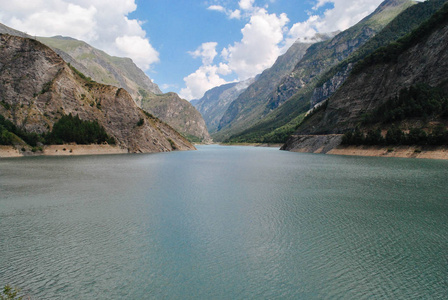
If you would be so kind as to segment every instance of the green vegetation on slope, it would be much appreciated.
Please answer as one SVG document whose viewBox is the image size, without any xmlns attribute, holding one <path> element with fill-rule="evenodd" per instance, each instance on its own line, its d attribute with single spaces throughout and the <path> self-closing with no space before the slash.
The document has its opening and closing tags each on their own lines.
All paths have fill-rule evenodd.
<svg viewBox="0 0 448 300">
<path fill-rule="evenodd" d="M 346 132 L 343 137 L 342 142 L 343 145 L 408 145 L 435 146 L 448 145 L 448 131 L 443 124 L 439 124 L 425 131 L 421 128 L 411 128 L 410 130 L 404 131 L 398 127 L 393 126 L 389 129 L 384 137 L 383 136 L 380 129 L 370 130 L 365 133 L 358 128 L 353 131 Z"/>
<path fill-rule="evenodd" d="M 444 89 L 431 87 L 426 84 L 418 84 L 407 88 L 405 88 L 400 91 L 399 95 L 385 102 L 369 114 L 364 115 L 363 120 L 355 130 L 347 132 L 344 135 L 342 143 L 348 145 L 448 145 L 448 132 L 443 122 L 448 119 L 448 93 Z M 406 122 L 403 121 L 418 120 L 422 122 L 412 122 L 414 127 L 407 129 Z M 384 126 L 389 127 L 386 135 L 382 137 L 381 130 Z M 377 129 L 366 129 L 373 126 Z M 422 124 L 416 128 L 416 124 Z M 436 127 L 433 123 L 437 123 Z"/>
<path fill-rule="evenodd" d="M 30 146 L 35 147 L 40 143 L 43 144 L 56 144 L 71 143 L 73 142 L 79 144 L 99 144 L 107 142 L 109 144 L 113 145 L 116 143 L 114 138 L 109 136 L 101 125 L 96 121 L 86 121 L 80 120 L 78 116 L 73 116 L 70 114 L 67 116 L 62 116 L 54 125 L 52 131 L 46 134 L 29 133 L 17 127 L 11 122 L 0 115 L 0 145 L 9 145 L 20 144 L 20 140 L 21 140 Z"/>
<path fill-rule="evenodd" d="M 420 42 L 429 36 L 433 32 L 442 25 L 448 23 L 448 2 L 428 20 L 421 24 L 418 28 L 402 38 L 384 47 L 378 49 L 373 53 L 368 56 L 362 61 L 355 65 L 352 73 L 356 74 L 368 67 L 376 64 L 385 63 L 397 60 L 398 56 L 406 50 Z"/>
<path fill-rule="evenodd" d="M 431 14 L 422 14 L 415 22 L 411 22 L 403 28 L 400 27 L 405 20 L 419 14 L 414 12 L 406 16 L 407 11 L 413 7 L 412 1 L 403 1 L 401 5 L 393 7 L 380 7 L 377 12 L 351 28 L 335 37 L 333 40 L 312 45 L 296 69 L 293 76 L 303 78 L 308 78 L 308 83 L 284 103 L 268 104 L 267 108 L 274 109 L 261 120 L 255 124 L 251 124 L 248 129 L 232 135 L 227 141 L 232 142 L 236 141 L 267 142 L 285 142 L 286 138 L 281 141 L 282 137 L 292 134 L 309 108 L 314 89 L 321 86 L 338 72 L 347 68 L 348 64 L 358 60 L 377 48 L 379 43 L 385 44 L 403 35 L 429 17 Z M 335 42 L 341 46 L 346 45 L 351 41 L 356 40 L 361 43 L 367 39 L 367 33 L 372 30 L 380 31 L 383 27 L 385 31 L 384 36 L 382 31 L 376 35 L 377 39 L 370 44 L 366 42 L 361 53 L 353 52 L 353 61 L 350 60 L 351 56 L 346 60 L 341 60 L 351 54 L 350 50 L 346 50 L 340 53 L 328 45 Z M 385 25 L 400 13 L 406 15 L 400 16 L 400 22 L 386 29 Z M 273 134 L 281 131 L 281 135 Z M 333 69 L 329 68 L 338 63 Z"/>
<path fill-rule="evenodd" d="M 46 143 L 53 144 L 73 143 L 82 144 L 100 144 L 106 142 L 110 144 L 115 144 L 114 138 L 108 136 L 104 128 L 96 121 L 84 121 L 80 119 L 78 115 L 74 116 L 70 114 L 67 116 L 63 116 L 55 123 L 51 132 L 46 137 Z"/>
<path fill-rule="evenodd" d="M 20 139 L 21 139 L 27 144 L 35 148 L 38 142 L 43 142 L 44 140 L 40 134 L 34 133 L 29 133 L 21 129 L 16 126 L 10 121 L 4 118 L 4 116 L 0 115 L 0 145 L 12 145 Z"/>
<path fill-rule="evenodd" d="M 389 123 L 403 121 L 401 120 L 412 118 L 422 118 L 435 117 L 448 118 L 448 93 L 440 88 L 433 88 L 426 84 L 417 84 L 409 88 L 405 88 L 400 91 L 398 96 L 387 101 L 381 105 L 372 112 L 364 116 L 363 125 L 378 123 Z"/>
</svg>

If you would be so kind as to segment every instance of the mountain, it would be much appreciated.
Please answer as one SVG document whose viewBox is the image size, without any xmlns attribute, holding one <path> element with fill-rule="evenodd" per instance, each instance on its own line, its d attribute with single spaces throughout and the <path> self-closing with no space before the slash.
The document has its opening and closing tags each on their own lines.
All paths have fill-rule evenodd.
<svg viewBox="0 0 448 300">
<path fill-rule="evenodd" d="M 408 144 L 433 145 L 448 144 L 448 134 L 446 129 L 448 122 L 448 81 L 446 75 L 448 71 L 448 2 L 435 14 L 411 33 L 385 47 L 380 48 L 355 65 L 350 75 L 342 86 L 319 108 L 309 114 L 304 122 L 300 125 L 296 134 L 291 137 L 282 148 L 286 150 L 304 149 L 308 151 L 327 152 L 341 143 L 343 137 L 334 135 L 346 133 L 344 142 L 351 144 L 368 144 L 372 145 L 383 144 Z"/>
<path fill-rule="evenodd" d="M 98 82 L 105 84 L 112 85 L 126 89 L 131 95 L 138 105 L 142 97 L 142 90 L 160 94 L 161 92 L 158 86 L 149 79 L 144 72 L 135 65 L 131 59 L 111 56 L 103 51 L 97 49 L 82 41 L 68 37 L 57 36 L 53 37 L 37 37 L 37 39 L 54 50 L 68 63 L 69 63 L 86 75 Z"/>
<path fill-rule="evenodd" d="M 177 97 L 167 97 L 163 95 L 159 87 L 148 78 L 145 73 L 136 66 L 131 59 L 111 56 L 104 52 L 95 48 L 84 42 L 68 37 L 57 36 L 49 38 L 38 37 L 38 40 L 49 46 L 59 54 L 64 60 L 89 77 L 98 82 L 123 88 L 129 92 L 136 103 L 141 107 L 158 118 L 167 123 L 175 129 L 180 132 L 191 138 L 191 141 L 206 141 L 210 140 L 208 133 L 204 132 L 203 119 L 199 113 L 195 112 L 195 108 L 184 103 L 186 101 Z M 180 120 L 187 122 L 183 125 Z M 170 99 L 166 102 L 163 102 L 164 99 Z M 147 101 L 153 101 L 152 105 Z M 177 112 L 176 109 L 182 109 Z M 143 108 L 143 101 L 145 104 Z"/>
<path fill-rule="evenodd" d="M 446 0 L 432 0 L 419 3 L 410 7 L 401 13 L 393 20 L 378 34 L 372 38 L 345 60 L 334 67 L 324 74 L 316 85 L 312 95 L 310 108 L 312 108 L 332 95 L 343 83 L 350 73 L 354 64 L 355 64 L 379 48 L 385 46 L 409 33 L 416 28 L 422 23 L 428 19 L 438 10 L 442 7 Z"/>
<path fill-rule="evenodd" d="M 212 141 L 206 126 L 205 122 L 200 113 L 195 109 L 191 103 L 186 100 L 182 99 L 176 93 L 156 94 L 148 94 L 143 97 L 141 105 L 142 109 L 151 113 L 170 124 L 174 128 L 187 138 L 190 142 L 197 142 L 208 143 Z"/>
<path fill-rule="evenodd" d="M 409 0 L 386 0 L 371 14 L 352 27 L 338 34 L 333 38 L 310 46 L 301 60 L 295 65 L 294 69 L 277 84 L 267 97 L 260 101 L 260 106 L 256 108 L 258 111 L 253 118 L 247 118 L 242 112 L 242 108 L 232 114 L 228 109 L 221 125 L 221 136 L 226 140 L 236 142 L 282 142 L 291 134 L 298 123 L 302 120 L 305 112 L 309 110 L 313 92 L 322 75 L 348 57 L 379 32 L 402 11 L 416 3 Z M 226 120 L 227 114 L 231 114 L 230 118 Z M 344 73 L 339 75 L 344 77 Z"/>
<path fill-rule="evenodd" d="M 214 138 L 218 140 L 225 140 L 226 134 L 225 127 L 232 123 L 232 127 L 242 118 L 244 118 L 244 124 L 258 118 L 264 114 L 264 107 L 265 99 L 281 80 L 291 72 L 304 55 L 306 51 L 313 43 L 330 38 L 330 35 L 317 35 L 317 36 L 304 42 L 297 41 L 282 55 L 275 62 L 272 67 L 262 72 L 251 85 L 244 90 L 235 100 L 231 102 L 219 121 L 216 134 L 214 134 Z"/>
<path fill-rule="evenodd" d="M 280 56 L 273 65 L 272 67 L 266 70 L 258 77 L 256 81 L 247 88 L 230 106 L 221 120 L 219 126 L 220 130 L 228 124 L 233 122 L 237 117 L 244 118 L 245 122 L 256 119 L 265 114 L 264 106 L 266 99 L 269 95 L 283 79 L 293 71 L 296 65 L 303 57 L 308 49 L 312 44 L 332 38 L 335 34 L 319 34 L 305 42 L 297 41 L 288 49 L 286 53 Z"/>
<path fill-rule="evenodd" d="M 0 39 L 0 115 L 18 128 L 28 133 L 45 134 L 51 131 L 54 125 L 64 116 L 75 115 L 84 121 L 97 122 L 116 143 L 120 147 L 125 148 L 130 152 L 155 152 L 177 150 L 189 150 L 195 148 L 188 141 L 168 125 L 146 113 L 136 105 L 129 93 L 124 89 L 113 86 L 101 84 L 91 80 L 73 67 L 67 64 L 58 54 L 48 47 L 33 39 L 1 34 Z"/>
<path fill-rule="evenodd" d="M 255 77 L 241 82 L 231 83 L 216 87 L 206 92 L 202 98 L 198 100 L 194 100 L 189 102 L 202 114 L 208 129 L 211 134 L 215 133 L 218 129 L 219 122 L 231 103 L 252 83 L 255 81 Z"/>
<path fill-rule="evenodd" d="M 23 32 L 16 30 L 5 25 L 1 23 L 0 24 L 0 33 L 12 35 L 21 37 L 26 38 L 34 38 L 29 35 Z"/>
</svg>

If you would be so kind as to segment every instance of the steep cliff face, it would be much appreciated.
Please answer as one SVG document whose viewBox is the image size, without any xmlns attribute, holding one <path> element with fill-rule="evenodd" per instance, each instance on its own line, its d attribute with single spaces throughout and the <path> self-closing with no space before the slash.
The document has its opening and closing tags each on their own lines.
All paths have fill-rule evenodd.
<svg viewBox="0 0 448 300">
<path fill-rule="evenodd" d="M 124 89 L 101 84 L 90 80 L 86 80 L 84 76 L 66 64 L 64 60 L 52 50 L 36 40 L 0 34 L 0 114 L 28 132 L 44 133 L 50 131 L 54 123 L 63 115 L 78 115 L 81 119 L 90 121 L 97 120 L 106 130 L 109 135 L 115 138 L 119 146 L 125 148 L 130 152 L 153 152 L 195 149 L 192 145 L 178 133 L 169 126 L 155 118 L 149 117 L 137 106 L 130 95 Z"/>
<path fill-rule="evenodd" d="M 308 48 L 304 55 L 289 74 L 281 79 L 270 92 L 262 108 L 258 108 L 259 112 L 263 117 L 251 123 L 251 118 L 243 114 L 236 116 L 231 121 L 222 119 L 227 122 L 227 127 L 223 127 L 222 134 L 226 133 L 227 138 L 232 141 L 278 142 L 290 133 L 300 119 L 300 115 L 305 113 L 309 109 L 313 91 L 323 74 L 352 54 L 374 36 L 402 11 L 416 3 L 410 0 L 386 0 L 377 10 L 354 26 L 326 41 L 314 44 Z M 349 71 L 345 70 L 340 74 L 340 78 L 334 78 L 332 83 L 328 82 L 328 88 L 336 90 L 343 81 L 343 73 Z"/>
<path fill-rule="evenodd" d="M 246 88 L 256 80 L 253 78 L 245 81 L 227 84 L 214 88 L 206 92 L 202 98 L 193 102 L 191 102 L 202 115 L 206 123 L 208 129 L 211 134 L 215 133 L 218 130 L 219 122 L 231 103 L 243 92 L 244 92 Z"/>
<path fill-rule="evenodd" d="M 436 20 L 431 23 L 422 24 L 413 34 L 385 48 L 378 50 L 361 63 L 355 66 L 354 70 L 345 83 L 329 100 L 325 108 L 315 113 L 302 123 L 295 136 L 290 139 L 283 148 L 289 150 L 302 147 L 300 135 L 316 135 L 345 132 L 359 126 L 365 115 L 372 112 L 385 102 L 396 97 L 401 90 L 419 84 L 425 84 L 431 87 L 437 87 L 447 90 L 448 86 L 447 74 L 448 70 L 448 6 L 446 5 L 430 20 Z M 402 122 L 413 125 L 413 120 L 407 119 Z M 316 139 L 322 139 L 317 135 Z"/>
<path fill-rule="evenodd" d="M 204 120 L 201 115 L 193 106 L 193 105 L 186 100 L 182 99 L 175 93 L 165 93 L 167 94 L 160 95 L 148 94 L 142 101 L 142 109 L 153 114 L 165 122 L 169 123 L 174 128 L 186 137 L 193 142 L 200 142 L 207 143 L 211 142 L 211 138 L 209 134 Z"/>
<path fill-rule="evenodd" d="M 38 40 L 55 50 L 66 62 L 71 64 L 87 76 L 101 83 L 112 85 L 126 89 L 131 95 L 138 105 L 142 98 L 142 91 L 157 93 L 161 93 L 159 87 L 154 83 L 135 65 L 131 59 L 127 58 L 113 57 L 102 51 L 97 49 L 82 41 L 67 37 L 57 36 L 49 38 L 43 37 L 38 37 Z"/>
</svg>

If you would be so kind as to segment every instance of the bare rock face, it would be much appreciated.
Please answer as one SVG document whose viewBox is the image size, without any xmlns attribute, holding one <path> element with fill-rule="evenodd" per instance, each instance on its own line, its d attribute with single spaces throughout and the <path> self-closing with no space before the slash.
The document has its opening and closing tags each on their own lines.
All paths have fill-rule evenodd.
<svg viewBox="0 0 448 300">
<path fill-rule="evenodd" d="M 108 134 L 115 138 L 119 146 L 125 148 L 130 152 L 158 152 L 176 150 L 190 150 L 195 148 L 190 143 L 172 128 L 159 120 L 144 113 L 135 103 L 130 95 L 124 89 L 98 83 L 88 80 L 80 73 L 66 64 L 64 60 L 52 50 L 36 40 L 7 35 L 0 35 L 0 105 L 0 113 L 15 124 L 29 132 L 43 133 L 51 130 L 53 125 L 61 116 L 70 114 L 77 115 L 83 120 L 97 120 L 106 130 Z"/>
<path fill-rule="evenodd" d="M 210 143 L 212 140 L 207 129 L 205 122 L 201 115 L 194 107 L 191 103 L 186 100 L 182 99 L 175 93 L 167 93 L 165 94 L 148 94 L 142 101 L 141 105 L 142 109 L 151 113 L 170 125 L 190 140 L 195 142 Z"/>
</svg>

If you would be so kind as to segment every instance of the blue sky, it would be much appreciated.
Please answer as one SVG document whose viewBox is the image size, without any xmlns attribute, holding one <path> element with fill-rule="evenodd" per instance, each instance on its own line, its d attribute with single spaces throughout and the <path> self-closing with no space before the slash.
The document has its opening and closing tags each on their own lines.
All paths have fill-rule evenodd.
<svg viewBox="0 0 448 300">
<path fill-rule="evenodd" d="M 370 13 L 380 4 L 383 0 L 24 0 L 20 1 L 0 0 L 0 22 L 6 25 L 33 35 L 44 36 L 64 35 L 82 40 L 113 55 L 131 58 L 164 92 L 175 91 L 188 100 L 201 97 L 205 91 L 215 86 L 238 80 L 243 80 L 256 75 L 268 67 L 296 40 L 312 36 L 318 32 L 327 32 L 346 29 Z"/>
<path fill-rule="evenodd" d="M 202 64 L 201 59 L 192 57 L 189 53 L 194 51 L 202 44 L 208 42 L 216 42 L 218 51 L 242 39 L 241 29 L 248 23 L 248 17 L 243 17 L 239 19 L 230 19 L 225 13 L 208 9 L 213 3 L 220 3 L 216 1 L 168 1 L 158 0 L 152 1 L 136 0 L 138 9 L 129 16 L 133 18 L 143 20 L 142 26 L 148 34 L 151 44 L 160 52 L 160 62 L 156 63 L 153 69 L 148 72 L 149 76 L 166 91 L 171 90 L 178 92 L 185 84 L 183 78 L 197 70 Z M 268 5 L 268 12 L 279 15 L 286 12 L 291 24 L 308 19 L 307 11 L 311 10 L 313 5 L 312 1 L 298 1 L 278 0 L 276 1 L 256 1 L 257 5 L 264 7 Z M 238 1 L 229 1 L 228 8 L 233 10 L 238 9 Z M 229 81 L 237 80 L 238 76 L 234 74 L 221 76 Z"/>
</svg>

